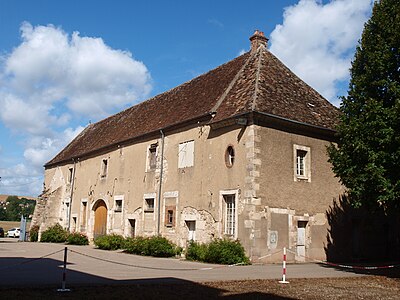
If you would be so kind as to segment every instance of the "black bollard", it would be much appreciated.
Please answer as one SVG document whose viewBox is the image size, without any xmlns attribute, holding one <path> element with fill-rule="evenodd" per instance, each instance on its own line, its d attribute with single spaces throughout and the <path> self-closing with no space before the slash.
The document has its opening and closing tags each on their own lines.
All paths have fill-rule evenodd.
<svg viewBox="0 0 400 300">
<path fill-rule="evenodd" d="M 62 288 L 57 290 L 57 291 L 62 292 L 69 292 L 70 290 L 71 289 L 66 289 L 66 274 L 67 256 L 67 251 L 68 251 L 67 247 L 65 247 L 64 252 L 64 261 L 63 266 L 62 283 Z"/>
</svg>

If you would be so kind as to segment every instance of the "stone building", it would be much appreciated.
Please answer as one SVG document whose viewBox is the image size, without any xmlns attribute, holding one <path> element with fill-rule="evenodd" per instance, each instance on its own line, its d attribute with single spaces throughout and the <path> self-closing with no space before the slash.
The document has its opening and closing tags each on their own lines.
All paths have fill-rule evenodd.
<svg viewBox="0 0 400 300">
<path fill-rule="evenodd" d="M 303 260 L 303 255 L 324 260 L 328 225 L 325 213 L 332 203 L 343 191 L 327 160 L 326 146 L 334 140 L 334 128 L 339 116 L 338 110 L 319 94 L 295 75 L 267 49 L 267 39 L 262 32 L 256 31 L 250 39 L 252 47 L 250 51 L 186 83 L 89 126 L 57 155 L 45 165 L 45 190 L 34 222 L 40 225 L 41 231 L 57 222 L 70 230 L 86 233 L 91 240 L 100 235 L 114 233 L 126 236 L 150 236 L 159 234 L 184 247 L 189 240 L 204 242 L 223 237 L 239 239 L 252 260 L 267 256 L 264 261 L 280 260 L 281 256 L 267 255 L 286 246 L 298 254 L 292 259 Z"/>
</svg>

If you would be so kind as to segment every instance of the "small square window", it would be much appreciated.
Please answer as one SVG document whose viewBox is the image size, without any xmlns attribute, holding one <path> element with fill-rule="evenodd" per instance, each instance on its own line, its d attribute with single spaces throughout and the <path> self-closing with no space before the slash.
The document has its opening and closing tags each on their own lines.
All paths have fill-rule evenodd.
<svg viewBox="0 0 400 300">
<path fill-rule="evenodd" d="M 122 212 L 122 199 L 117 199 L 119 200 L 115 200 L 115 210 L 113 211 L 118 212 Z"/>
<path fill-rule="evenodd" d="M 145 206 L 145 211 L 149 212 L 153 212 L 154 210 L 154 198 L 147 198 L 146 200 L 145 198 L 145 202 L 146 208 Z"/>
</svg>

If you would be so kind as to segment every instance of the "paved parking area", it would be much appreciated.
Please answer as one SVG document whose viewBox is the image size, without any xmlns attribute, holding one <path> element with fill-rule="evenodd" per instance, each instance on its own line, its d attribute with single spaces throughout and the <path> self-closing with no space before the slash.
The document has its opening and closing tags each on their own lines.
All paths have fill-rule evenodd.
<svg viewBox="0 0 400 300">
<path fill-rule="evenodd" d="M 14 239 L 0 238 L 0 286 L 28 286 L 61 285 L 64 250 L 67 246 L 67 285 L 123 284 L 143 282 L 152 282 L 182 280 L 197 282 L 228 280 L 261 279 L 281 279 L 282 273 L 282 266 L 277 264 L 242 266 L 235 266 L 231 267 L 193 262 L 171 258 L 153 258 L 126 254 L 119 251 L 107 251 L 96 249 L 92 246 L 78 246 L 57 244 L 18 242 Z M 360 276 L 361 275 L 311 263 L 309 264 L 288 264 L 286 278 L 312 278 Z"/>
</svg>

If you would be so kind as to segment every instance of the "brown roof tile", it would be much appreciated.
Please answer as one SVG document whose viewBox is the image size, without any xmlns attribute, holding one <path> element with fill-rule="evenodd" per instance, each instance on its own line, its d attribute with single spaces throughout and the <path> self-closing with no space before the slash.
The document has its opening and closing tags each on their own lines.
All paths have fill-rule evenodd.
<svg viewBox="0 0 400 300">
<path fill-rule="evenodd" d="M 259 47 L 257 51 L 248 52 L 221 66 L 186 83 L 89 126 L 56 156 L 45 165 L 48 166 L 83 156 L 111 145 L 117 144 L 180 123 L 215 112 L 215 116 L 212 122 L 217 122 L 246 112 L 257 111 L 308 124 L 329 129 L 333 129 L 338 119 L 338 110 L 319 94 L 296 76 L 273 55 L 263 47 Z"/>
</svg>

